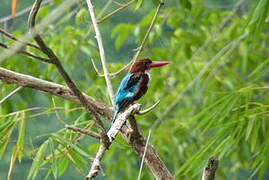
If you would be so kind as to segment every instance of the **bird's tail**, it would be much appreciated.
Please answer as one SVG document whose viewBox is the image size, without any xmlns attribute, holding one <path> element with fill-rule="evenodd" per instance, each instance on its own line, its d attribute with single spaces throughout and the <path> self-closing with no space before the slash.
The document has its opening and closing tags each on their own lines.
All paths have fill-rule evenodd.
<svg viewBox="0 0 269 180">
<path fill-rule="evenodd" d="M 112 125 L 114 123 L 116 119 L 119 112 L 117 111 L 116 110 L 112 119 Z"/>
</svg>

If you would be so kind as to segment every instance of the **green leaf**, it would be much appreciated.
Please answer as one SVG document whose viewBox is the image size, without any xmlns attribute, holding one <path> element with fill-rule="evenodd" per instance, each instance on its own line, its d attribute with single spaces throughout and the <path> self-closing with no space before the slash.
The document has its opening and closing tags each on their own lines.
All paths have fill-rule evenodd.
<svg viewBox="0 0 269 180">
<path fill-rule="evenodd" d="M 135 10 L 139 9 L 142 5 L 144 1 L 145 0 L 137 0 L 137 1 L 136 5 Z"/>
<path fill-rule="evenodd" d="M 19 125 L 19 134 L 17 143 L 18 153 L 18 159 L 20 163 L 23 156 L 24 152 L 23 154 L 24 148 L 24 141 L 25 133 L 26 125 L 25 114 L 23 111 L 22 116 L 22 118 L 24 119 L 20 120 Z"/>
<path fill-rule="evenodd" d="M 268 15 L 269 9 L 269 0 L 259 0 L 256 5 L 248 19 L 248 21 L 247 25 L 250 29 L 250 33 L 253 38 L 257 36 L 257 34 L 261 32 L 262 28 L 266 23 L 266 19 Z"/>
<path fill-rule="evenodd" d="M 38 149 L 30 169 L 27 177 L 27 180 L 34 179 L 35 179 L 38 172 L 41 167 L 46 150 L 49 143 L 48 139 L 47 141 L 44 142 Z"/>
<path fill-rule="evenodd" d="M 64 157 L 60 159 L 58 164 L 59 172 L 59 176 L 63 175 L 63 174 L 66 170 L 68 166 L 69 162 L 67 158 L 65 157 Z"/>
<path fill-rule="evenodd" d="M 133 29 L 134 26 L 130 24 L 121 24 L 117 26 L 113 29 L 112 33 L 112 37 L 116 37 L 115 44 L 116 51 L 117 50 L 119 50 L 122 46 L 124 42 L 127 38 L 130 33 Z"/>
<path fill-rule="evenodd" d="M 192 9 L 192 5 L 190 1 L 191 0 L 180 0 L 180 4 L 181 4 L 183 8 L 190 10 Z"/>
<path fill-rule="evenodd" d="M 83 9 L 80 9 L 76 15 L 75 21 L 77 25 L 80 25 L 84 20 L 85 22 L 85 20 L 87 16 L 88 12 L 86 8 L 81 8 Z"/>
</svg>

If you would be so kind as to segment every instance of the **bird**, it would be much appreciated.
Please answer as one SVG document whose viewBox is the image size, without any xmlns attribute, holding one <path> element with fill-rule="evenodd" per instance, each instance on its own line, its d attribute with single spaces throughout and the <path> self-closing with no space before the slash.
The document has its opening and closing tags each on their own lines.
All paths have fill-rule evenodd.
<svg viewBox="0 0 269 180">
<path fill-rule="evenodd" d="M 152 60 L 148 58 L 143 58 L 145 59 L 141 59 L 134 62 L 126 76 L 123 78 L 118 88 L 118 90 L 115 97 L 115 112 L 112 121 L 113 124 L 116 119 L 118 114 L 123 111 L 137 100 L 141 98 L 147 91 L 148 89 L 148 85 L 150 78 L 149 70 L 152 68 L 159 67 L 166 65 L 171 63 L 168 61 L 152 61 Z"/>
</svg>

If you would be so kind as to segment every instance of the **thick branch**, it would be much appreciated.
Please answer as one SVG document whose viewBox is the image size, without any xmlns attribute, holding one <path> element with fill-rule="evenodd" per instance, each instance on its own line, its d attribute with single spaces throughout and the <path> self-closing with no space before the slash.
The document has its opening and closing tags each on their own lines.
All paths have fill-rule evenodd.
<svg viewBox="0 0 269 180">
<path fill-rule="evenodd" d="M 8 70 L 0 67 L 0 80 L 7 83 L 11 84 L 15 84 L 21 86 L 30 88 L 42 91 L 47 93 L 52 94 L 70 101 L 74 102 L 78 104 L 81 104 L 80 100 L 74 94 L 68 87 L 64 86 L 51 82 L 39 79 L 32 76 L 27 75 Z M 84 94 L 84 98 L 85 97 L 87 102 L 95 112 L 99 114 L 99 115 L 108 119 L 112 117 L 113 111 L 113 110 L 104 104 L 101 103 L 96 101 L 96 100 L 91 97 Z"/>
<path fill-rule="evenodd" d="M 126 110 L 122 113 L 118 115 L 114 122 L 107 133 L 107 135 L 111 143 L 113 141 L 120 130 L 125 123 L 129 116 L 139 111 L 139 110 L 141 106 L 142 105 L 136 104 L 135 104 L 131 106 Z"/>
<path fill-rule="evenodd" d="M 110 129 L 107 134 L 110 144 L 109 144 L 110 146 L 115 137 L 122 127 L 130 115 L 134 114 L 135 112 L 139 111 L 141 105 L 135 104 L 131 106 L 127 109 L 127 110 L 120 114 L 118 116 L 115 121 L 110 128 Z M 89 172 L 86 178 L 89 179 L 91 179 L 97 176 L 99 172 L 100 170 L 101 172 L 101 163 L 100 165 L 101 160 L 103 157 L 106 149 L 104 143 L 101 142 L 98 151 L 95 158 L 94 159 Z"/>
<path fill-rule="evenodd" d="M 43 80 L 27 75 L 22 74 L 5 69 L 0 67 L 0 80 L 7 83 L 35 89 L 69 100 L 78 104 L 81 104 L 80 100 L 73 93 L 68 87 L 64 86 L 58 84 Z M 147 152 L 145 156 L 145 161 L 154 176 L 158 179 L 173 179 L 173 178 L 169 171 L 163 162 L 158 155 L 155 149 L 149 144 L 147 148 Z M 127 127 L 125 125 L 121 130 L 121 132 L 126 141 L 133 147 L 140 157 L 142 157 L 144 153 L 146 142 L 143 136 L 139 132 L 137 127 L 135 118 L 131 115 L 127 121 L 131 123 L 132 131 Z M 114 112 L 111 108 L 104 104 L 97 101 L 91 97 L 84 94 L 88 104 L 101 116 L 111 121 Z"/>
</svg>

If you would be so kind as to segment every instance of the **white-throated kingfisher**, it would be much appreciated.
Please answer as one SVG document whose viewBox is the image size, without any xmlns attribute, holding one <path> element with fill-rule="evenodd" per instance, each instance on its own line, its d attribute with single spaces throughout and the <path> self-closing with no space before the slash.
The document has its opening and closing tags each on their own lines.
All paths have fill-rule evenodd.
<svg viewBox="0 0 269 180">
<path fill-rule="evenodd" d="M 121 112 L 125 110 L 129 105 L 135 103 L 133 102 L 141 98 L 147 91 L 148 87 L 148 83 L 150 79 L 149 71 L 150 69 L 156 67 L 160 67 L 168 64 L 171 62 L 165 61 L 152 61 L 149 59 L 142 59 L 135 62 L 134 63 L 130 69 L 128 73 L 123 79 L 120 84 L 115 98 L 115 103 L 116 105 L 115 109 L 115 113 L 113 117 L 112 122 L 114 122 L 119 112 Z"/>
</svg>

